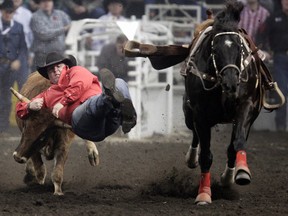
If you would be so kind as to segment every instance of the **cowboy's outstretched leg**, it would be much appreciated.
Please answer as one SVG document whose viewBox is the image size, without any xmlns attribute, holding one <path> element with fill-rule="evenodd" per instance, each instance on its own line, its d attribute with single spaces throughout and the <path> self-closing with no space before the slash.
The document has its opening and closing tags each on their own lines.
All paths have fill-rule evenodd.
<svg viewBox="0 0 288 216">
<path fill-rule="evenodd" d="M 137 115 L 133 105 L 129 91 L 128 85 L 124 80 L 119 78 L 115 79 L 114 75 L 110 70 L 106 69 L 102 69 L 100 72 L 101 80 L 102 78 L 102 83 L 104 90 L 104 92 L 110 99 L 114 107 L 120 109 L 122 119 L 121 123 L 123 132 L 127 133 L 136 125 Z"/>
</svg>

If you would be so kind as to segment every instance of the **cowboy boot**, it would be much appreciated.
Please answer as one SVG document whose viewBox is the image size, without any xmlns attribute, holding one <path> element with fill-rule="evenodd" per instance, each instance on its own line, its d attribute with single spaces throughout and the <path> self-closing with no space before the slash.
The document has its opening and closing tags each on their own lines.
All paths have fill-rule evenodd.
<svg viewBox="0 0 288 216">
<path fill-rule="evenodd" d="M 110 70 L 106 69 L 102 69 L 100 72 L 102 83 L 104 90 L 104 92 L 108 98 L 112 103 L 114 107 L 120 108 L 121 113 L 122 117 L 122 121 L 121 126 L 122 124 L 122 130 L 124 133 L 128 133 L 136 124 L 137 120 L 137 115 L 131 99 L 127 98 L 126 99 L 120 90 L 116 88 L 115 83 L 115 77 L 113 73 Z"/>
</svg>

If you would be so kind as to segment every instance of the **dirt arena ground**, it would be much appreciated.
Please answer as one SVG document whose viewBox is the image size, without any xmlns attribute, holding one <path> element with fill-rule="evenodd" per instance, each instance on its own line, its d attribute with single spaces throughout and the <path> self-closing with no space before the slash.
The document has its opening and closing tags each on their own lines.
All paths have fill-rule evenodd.
<svg viewBox="0 0 288 216">
<path fill-rule="evenodd" d="M 185 131 L 168 137 L 157 136 L 139 141 L 131 141 L 124 138 L 117 138 L 113 137 L 97 144 L 100 155 L 100 165 L 96 167 L 91 167 L 87 158 L 86 151 L 80 140 L 73 142 L 65 169 L 64 183 L 63 188 L 65 195 L 60 197 L 53 196 L 53 186 L 48 175 L 45 186 L 27 186 L 23 183 L 24 171 L 24 165 L 16 163 L 12 158 L 12 154 L 19 141 L 19 132 L 15 129 L 13 136 L 0 140 L 0 215 L 126 215 L 174 215 L 242 215 L 288 215 L 288 133 L 264 132 L 251 131 L 248 146 L 248 161 L 252 174 L 252 183 L 247 186 L 234 186 L 230 189 L 224 189 L 219 186 L 219 177 L 225 166 L 225 150 L 230 138 L 229 130 L 225 129 L 213 129 L 212 150 L 214 154 L 214 162 L 211 170 L 213 178 L 212 182 L 213 204 L 206 206 L 195 206 L 194 202 L 197 192 L 199 176 L 199 168 L 191 170 L 184 164 L 184 156 L 191 140 L 191 135 Z M 54 162 L 48 161 L 47 166 L 49 175 Z"/>
</svg>

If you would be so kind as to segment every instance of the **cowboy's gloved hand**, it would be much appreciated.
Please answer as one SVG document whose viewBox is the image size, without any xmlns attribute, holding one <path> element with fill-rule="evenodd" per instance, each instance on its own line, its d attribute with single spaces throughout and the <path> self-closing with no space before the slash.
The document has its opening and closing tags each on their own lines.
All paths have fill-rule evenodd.
<svg viewBox="0 0 288 216">
<path fill-rule="evenodd" d="M 52 113 L 57 119 L 58 117 L 59 111 L 65 106 L 60 103 L 56 103 L 58 104 L 55 104 L 53 108 Z"/>
<path fill-rule="evenodd" d="M 42 99 L 44 98 L 37 98 L 35 99 L 28 104 L 28 109 L 35 111 L 37 111 L 41 109 L 43 105 L 44 100 Z"/>
</svg>

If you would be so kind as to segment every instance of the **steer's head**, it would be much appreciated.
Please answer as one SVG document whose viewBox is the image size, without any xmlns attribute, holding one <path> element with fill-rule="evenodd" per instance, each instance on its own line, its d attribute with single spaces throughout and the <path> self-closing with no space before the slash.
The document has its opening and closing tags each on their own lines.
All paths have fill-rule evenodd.
<svg viewBox="0 0 288 216">
<path fill-rule="evenodd" d="M 56 129 L 60 127 L 63 128 L 71 128 L 70 126 L 56 119 L 48 109 L 42 109 L 39 111 L 31 112 L 28 118 L 24 120 L 22 120 L 16 117 L 17 124 L 22 133 L 20 143 L 13 153 L 14 160 L 20 163 L 25 163 L 28 159 L 34 152 L 38 151 L 49 142 L 54 142 L 51 140 Z M 12 88 L 11 89 L 12 93 L 20 100 L 26 102 L 30 102 L 29 99 L 19 93 Z"/>
<path fill-rule="evenodd" d="M 13 154 L 14 160 L 20 163 L 25 163 L 32 154 L 36 151 L 40 150 L 47 142 L 47 136 L 49 136 L 49 130 L 54 127 L 55 117 L 47 110 L 41 110 L 41 111 L 33 113 L 25 120 L 17 119 L 17 123 L 22 133 L 20 142 L 18 146 L 15 150 Z"/>
</svg>

